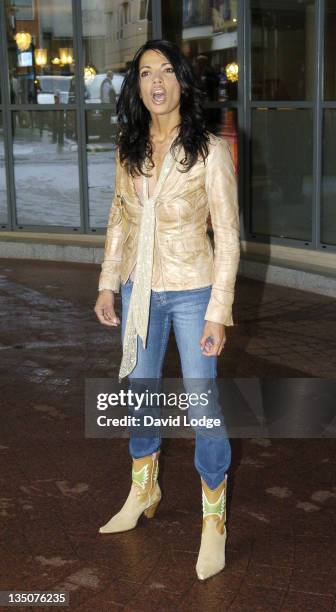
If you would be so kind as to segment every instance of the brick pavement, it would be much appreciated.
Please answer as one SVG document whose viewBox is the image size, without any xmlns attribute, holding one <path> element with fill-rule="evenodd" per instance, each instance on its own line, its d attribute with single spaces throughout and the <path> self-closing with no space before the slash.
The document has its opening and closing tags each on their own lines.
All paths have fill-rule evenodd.
<svg viewBox="0 0 336 612">
<path fill-rule="evenodd" d="M 193 464 L 193 440 L 164 440 L 160 472 L 163 500 L 153 521 L 142 519 L 132 532 L 101 537 L 97 528 L 119 509 L 131 485 L 127 440 L 85 439 L 83 417 L 85 377 L 116 376 L 120 359 L 119 332 L 101 327 L 93 314 L 99 266 L 30 261 L 0 260 L 1 339 L 0 346 L 1 427 L 0 454 L 1 458 L 0 529 L 1 536 L 0 577 L 1 590 L 65 589 L 70 592 L 72 610 L 89 611 L 134 610 L 231 610 L 236 612 L 273 611 L 327 611 L 336 610 L 336 481 L 335 477 L 336 441 L 332 439 L 316 440 L 255 439 L 233 440 L 233 462 L 229 480 L 227 566 L 224 572 L 201 584 L 194 573 L 200 536 L 201 522 L 200 483 Z M 219 375 L 233 377 L 335 377 L 335 302 L 330 298 L 238 278 L 234 313 L 237 327 L 229 329 L 227 346 L 220 360 Z M 165 364 L 165 376 L 174 377 L 180 374 L 176 346 L 171 336 Z"/>
</svg>

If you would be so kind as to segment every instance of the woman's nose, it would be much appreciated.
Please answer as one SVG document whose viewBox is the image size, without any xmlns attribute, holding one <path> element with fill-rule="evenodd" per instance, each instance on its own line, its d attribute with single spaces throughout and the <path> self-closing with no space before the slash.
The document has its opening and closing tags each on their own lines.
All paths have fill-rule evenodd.
<svg viewBox="0 0 336 612">
<path fill-rule="evenodd" d="M 155 82 L 159 81 L 157 82 L 162 82 L 162 75 L 159 73 L 153 75 L 153 81 Z"/>
</svg>

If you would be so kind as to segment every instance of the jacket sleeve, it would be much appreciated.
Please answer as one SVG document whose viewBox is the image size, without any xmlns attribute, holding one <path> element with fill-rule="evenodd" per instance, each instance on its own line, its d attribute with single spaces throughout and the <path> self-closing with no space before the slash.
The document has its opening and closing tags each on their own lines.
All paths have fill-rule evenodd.
<svg viewBox="0 0 336 612">
<path fill-rule="evenodd" d="M 233 326 L 232 309 L 236 277 L 238 271 L 240 256 L 240 230 L 237 182 L 229 142 L 222 138 L 218 138 L 217 142 L 208 155 L 205 177 L 205 183 L 214 235 L 214 263 L 212 287 L 211 295 L 204 319 L 206 320 L 221 323 L 227 326 Z"/>
<path fill-rule="evenodd" d="M 104 257 L 101 269 L 99 280 L 98 290 L 108 289 L 114 292 L 119 292 L 120 286 L 120 278 L 123 243 L 123 228 L 124 224 L 120 192 L 120 180 L 121 168 L 118 153 L 116 159 L 116 167 L 115 190 L 109 215 L 108 220 L 106 237 L 104 251 Z"/>
</svg>

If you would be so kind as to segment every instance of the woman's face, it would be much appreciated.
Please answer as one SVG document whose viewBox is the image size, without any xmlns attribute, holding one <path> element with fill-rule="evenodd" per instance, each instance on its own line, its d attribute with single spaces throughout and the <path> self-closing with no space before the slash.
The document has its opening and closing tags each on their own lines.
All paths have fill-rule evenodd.
<svg viewBox="0 0 336 612">
<path fill-rule="evenodd" d="M 175 75 L 174 68 L 167 58 L 161 52 L 154 50 L 147 50 L 141 57 L 139 63 L 139 84 L 140 96 L 145 106 L 151 114 L 162 115 L 170 113 L 180 106 L 181 86 Z"/>
</svg>

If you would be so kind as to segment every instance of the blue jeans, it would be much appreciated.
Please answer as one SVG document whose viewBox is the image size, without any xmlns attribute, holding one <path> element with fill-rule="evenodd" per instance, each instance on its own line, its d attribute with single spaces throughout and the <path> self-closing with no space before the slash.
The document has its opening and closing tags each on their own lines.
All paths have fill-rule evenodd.
<svg viewBox="0 0 336 612">
<path fill-rule="evenodd" d="M 149 324 L 146 349 L 142 346 L 142 342 L 138 337 L 138 354 L 137 365 L 129 376 L 129 380 L 136 378 L 158 379 L 162 377 L 162 368 L 168 342 L 170 330 L 172 323 L 174 331 L 181 362 L 183 379 L 215 379 L 217 374 L 217 356 L 207 357 L 203 355 L 199 343 L 202 336 L 205 322 L 204 318 L 211 292 L 211 286 L 189 290 L 151 292 Z M 231 463 L 231 446 L 226 434 L 212 436 L 209 430 L 195 427 L 195 447 L 194 464 L 198 472 L 210 488 L 215 489 L 223 479 Z M 148 437 L 131 436 L 129 442 L 129 451 L 132 457 L 137 458 L 148 455 L 159 449 L 161 442 L 160 436 Z M 133 286 L 133 282 L 129 279 L 126 283 L 121 285 L 122 309 L 122 323 L 121 328 L 123 341 L 130 298 Z M 195 412 L 191 415 L 189 406 L 188 417 L 197 416 Z"/>
</svg>

